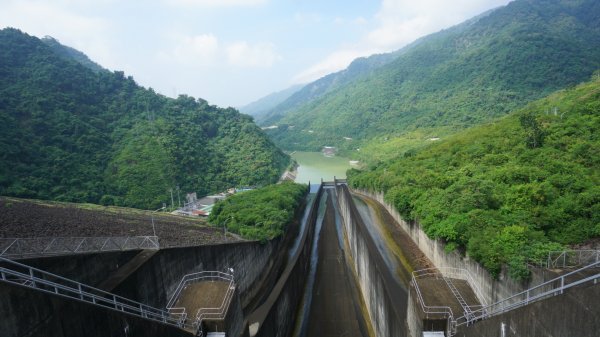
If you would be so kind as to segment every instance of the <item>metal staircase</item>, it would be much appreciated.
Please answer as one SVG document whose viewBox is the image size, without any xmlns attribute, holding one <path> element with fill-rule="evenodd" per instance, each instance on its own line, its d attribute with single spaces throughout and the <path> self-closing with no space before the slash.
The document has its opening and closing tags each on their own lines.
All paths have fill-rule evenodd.
<svg viewBox="0 0 600 337">
<path fill-rule="evenodd" d="M 471 317 L 473 314 L 471 309 L 461 294 L 455 286 L 452 281 L 451 278 L 447 277 L 444 276 L 443 278 L 448 287 L 461 306 L 465 314 L 464 316 L 467 317 Z"/>
<path fill-rule="evenodd" d="M 160 309 L 113 294 L 54 274 L 35 268 L 1 257 L 0 258 L 0 281 L 6 283 L 66 298 L 134 316 L 188 330 L 188 331 L 195 327 L 187 323 L 185 314 L 175 313 Z"/>
<path fill-rule="evenodd" d="M 466 315 L 456 318 L 456 326 L 466 325 L 470 325 L 479 320 L 485 319 L 526 305 L 552 296 L 563 294 L 569 288 L 585 284 L 598 284 L 600 280 L 600 261 L 596 261 L 586 266 L 543 283 L 495 303 L 485 306 L 478 310 L 472 311 L 470 315 Z"/>
</svg>

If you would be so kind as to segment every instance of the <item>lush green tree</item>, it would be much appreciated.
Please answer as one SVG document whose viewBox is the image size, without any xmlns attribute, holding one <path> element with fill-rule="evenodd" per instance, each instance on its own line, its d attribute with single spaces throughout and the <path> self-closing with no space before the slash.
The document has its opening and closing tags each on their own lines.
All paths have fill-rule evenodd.
<svg viewBox="0 0 600 337">
<path fill-rule="evenodd" d="M 170 190 L 179 186 L 182 192 L 194 191 L 201 195 L 219 191 L 236 186 L 258 186 L 276 182 L 290 159 L 272 144 L 250 118 L 232 109 L 222 109 L 209 105 L 206 101 L 184 95 L 171 99 L 139 86 L 122 72 L 110 72 L 95 66 L 85 55 L 58 44 L 55 40 L 43 42 L 14 29 L 0 29 L 0 116 L 3 122 L 0 126 L 0 194 L 23 197 L 121 205 L 143 208 L 156 208 L 170 199 Z"/>
<path fill-rule="evenodd" d="M 532 103 L 525 108 L 493 123 L 469 129 L 456 135 L 422 148 L 409 156 L 399 156 L 364 171 L 350 170 L 347 176 L 352 187 L 385 192 L 385 199 L 395 206 L 404 219 L 417 221 L 431 238 L 443 240 L 449 249 L 464 250 L 496 275 L 505 264 L 514 278 L 525 278 L 528 274 L 526 263 L 540 261 L 549 251 L 562 249 L 566 245 L 580 243 L 599 236 L 600 208 L 600 113 L 600 78 L 558 93 Z"/>
<path fill-rule="evenodd" d="M 236 233 L 247 239 L 265 241 L 282 235 L 293 220 L 303 202 L 305 196 L 308 191 L 306 185 L 285 182 L 281 184 L 272 185 L 255 190 L 239 193 L 217 203 L 214 207 L 209 217 L 209 221 L 218 227 L 226 226 L 229 231 Z"/>
</svg>

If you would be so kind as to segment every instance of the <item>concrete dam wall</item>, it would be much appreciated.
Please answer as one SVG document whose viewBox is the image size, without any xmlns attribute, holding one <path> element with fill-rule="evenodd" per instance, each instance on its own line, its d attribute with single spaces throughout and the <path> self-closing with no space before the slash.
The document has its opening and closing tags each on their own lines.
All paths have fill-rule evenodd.
<svg viewBox="0 0 600 337">
<path fill-rule="evenodd" d="M 400 285 L 384 256 L 384 251 L 363 219 L 347 186 L 330 184 L 311 195 L 298 230 L 291 229 L 284 237 L 263 244 L 256 242 L 238 242 L 225 244 L 162 249 L 158 251 L 125 251 L 50 257 L 20 260 L 25 264 L 90 285 L 157 308 L 164 308 L 184 275 L 200 271 L 234 269 L 236 288 L 225 322 L 218 328 L 229 336 L 301 337 L 317 335 L 330 336 L 337 335 L 322 328 L 325 316 L 329 320 L 349 321 L 349 315 L 339 315 L 352 305 L 359 320 L 364 317 L 359 329 L 353 328 L 350 336 L 420 336 L 425 327 L 421 308 L 411 301 L 407 284 Z M 173 337 L 192 337 L 191 333 L 178 328 L 60 297 L 5 283 L 0 283 L 0 336 L 13 337 L 38 336 L 59 337 L 150 336 Z M 596 303 L 600 293 L 599 286 L 568 289 L 564 296 L 557 296 L 466 326 L 460 326 L 456 335 L 464 337 L 487 336 L 574 336 L 593 337 L 599 329 L 600 310 Z M 535 270 L 531 282 L 520 283 L 504 278 L 495 281 L 478 263 L 456 253 L 446 253 L 442 243 L 429 239 L 417 224 L 404 222 L 391 205 L 385 203 L 382 195 L 360 192 L 379 201 L 424 254 L 438 267 L 466 268 L 484 292 L 485 300 L 489 303 L 521 291 L 529 286 L 555 277 L 556 273 L 546 270 Z M 320 273 L 330 273 L 326 278 L 340 280 L 319 289 Z M 350 285 L 356 295 L 340 295 L 342 283 Z M 307 312 L 305 301 L 307 294 L 316 298 Z M 322 299 L 326 297 L 344 297 L 344 303 Z M 313 273 L 317 250 L 319 252 L 315 277 Z M 336 271 L 342 265 L 348 273 Z M 308 286 L 311 280 L 316 280 L 314 287 Z M 298 328 L 306 322 L 309 328 Z M 389 215 L 386 222 L 393 223 Z"/>
<path fill-rule="evenodd" d="M 264 244 L 253 242 L 242 242 L 218 245 L 164 249 L 156 252 L 129 274 L 110 291 L 116 294 L 158 308 L 165 308 L 167 302 L 184 275 L 197 271 L 234 269 L 237 290 L 231 305 L 227 322 L 227 332 L 232 336 L 238 336 L 243 328 L 242 307 L 249 302 L 264 281 L 264 276 L 276 269 L 276 258 L 282 240 L 275 240 Z M 94 337 L 115 336 L 187 336 L 191 335 L 179 329 L 75 301 L 21 288 L 17 286 L 0 283 L 0 331 L 2 336 L 43 336 L 47 337 L 80 336 Z M 25 264 L 96 287 L 101 285 L 141 251 L 128 251 L 51 257 L 20 260 Z"/>
<path fill-rule="evenodd" d="M 375 244 L 364 224 L 352 200 L 351 195 L 346 185 L 339 185 L 337 189 L 337 198 L 340 212 L 343 219 L 345 235 L 350 249 L 350 253 L 354 262 L 354 268 L 363 297 L 366 303 L 371 322 L 377 336 L 407 336 L 406 311 L 408 296 L 405 290 L 399 287 L 392 281 L 393 276 L 375 247 Z"/>
<path fill-rule="evenodd" d="M 382 204 L 404 231 L 408 233 L 412 240 L 416 243 L 418 247 L 433 263 L 437 268 L 458 268 L 467 270 L 481 290 L 484 298 L 482 300 L 489 304 L 493 303 L 517 293 L 524 291 L 534 285 L 542 283 L 556 277 L 556 273 L 543 269 L 533 269 L 530 280 L 523 282 L 518 282 L 510 278 L 504 270 L 498 279 L 494 279 L 488 271 L 477 262 L 471 259 L 467 256 L 461 256 L 457 251 L 449 252 L 445 252 L 444 245 L 441 241 L 431 239 L 427 235 L 416 222 L 408 222 L 402 219 L 395 207 L 385 201 L 383 193 L 375 193 L 364 190 L 357 190 L 356 192 L 367 196 L 377 201 Z"/>
<path fill-rule="evenodd" d="M 289 263 L 269 296 L 261 306 L 254 312 L 250 316 L 248 320 L 248 329 L 244 335 L 247 336 L 259 336 L 263 337 L 282 336 L 291 336 L 296 320 L 298 308 L 302 299 L 310 264 L 313 240 L 318 212 L 318 206 L 323 194 L 323 188 L 320 186 L 315 197 L 310 205 L 306 205 L 310 208 L 304 229 L 300 234 L 300 245 L 295 255 L 291 257 Z"/>
</svg>

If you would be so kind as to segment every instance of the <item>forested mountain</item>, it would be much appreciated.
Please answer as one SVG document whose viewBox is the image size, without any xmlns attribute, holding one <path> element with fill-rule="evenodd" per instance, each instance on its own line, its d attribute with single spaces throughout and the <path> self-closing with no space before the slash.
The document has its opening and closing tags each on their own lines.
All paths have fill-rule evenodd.
<svg viewBox="0 0 600 337">
<path fill-rule="evenodd" d="M 143 208 L 156 207 L 169 200 L 171 188 L 177 201 L 178 185 L 182 194 L 193 191 L 204 194 L 236 185 L 260 185 L 275 182 L 290 159 L 268 140 L 251 118 L 233 109 L 222 109 L 209 105 L 206 101 L 186 96 L 171 99 L 139 86 L 122 72 L 96 71 L 56 52 L 56 48 L 15 29 L 8 28 L 0 31 L 0 156 L 0 195 L 121 205 Z"/>
<path fill-rule="evenodd" d="M 600 71 L 593 81 L 552 95 L 488 125 L 472 128 L 413 153 L 409 152 L 402 158 L 387 162 L 370 171 L 361 172 L 354 170 L 349 172 L 349 182 L 353 187 L 385 192 L 385 197 L 406 220 L 417 220 L 429 236 L 447 242 L 447 248 L 464 250 L 494 273 L 498 273 L 503 263 L 507 264 L 512 275 L 518 278 L 527 276 L 526 262 L 539 262 L 549 250 L 560 250 L 566 245 L 584 242 L 588 239 L 600 236 L 600 121 Z"/>
<path fill-rule="evenodd" d="M 330 74 L 319 79 L 304 86 L 298 91 L 282 102 L 257 118 L 257 122 L 262 125 L 268 126 L 278 122 L 281 118 L 291 111 L 303 105 L 313 101 L 329 93 L 362 76 L 368 75 L 378 68 L 390 62 L 403 52 L 404 49 L 392 53 L 380 54 L 359 58 L 355 60 L 344 70 Z"/>
<path fill-rule="evenodd" d="M 336 145 L 343 148 L 357 148 L 363 140 L 383 135 L 394 137 L 418 130 L 434 129 L 449 133 L 502 116 L 514 109 L 557 90 L 586 80 L 600 65 L 600 2 L 596 0 L 515 0 L 507 5 L 465 23 L 428 36 L 408 47 L 391 62 L 330 90 L 316 99 L 302 101 L 289 110 L 287 106 L 277 107 L 285 116 L 271 119 L 266 124 L 280 124 L 279 129 L 269 131 L 269 135 L 284 149 L 318 149 L 324 145 Z M 293 97 L 307 90 L 307 86 Z M 354 138 L 350 142 L 342 137 Z"/>
<path fill-rule="evenodd" d="M 287 99 L 302 88 L 302 85 L 294 85 L 286 89 L 270 94 L 255 101 L 239 108 L 240 112 L 253 116 L 255 119 L 259 120 L 262 116 L 268 112 L 274 107 L 281 103 Z"/>
<path fill-rule="evenodd" d="M 46 36 L 40 40 L 50 47 L 58 55 L 68 60 L 73 60 L 90 69 L 96 72 L 103 71 L 108 71 L 93 61 L 85 54 L 71 47 L 63 45 L 57 40 L 49 36 Z"/>
</svg>

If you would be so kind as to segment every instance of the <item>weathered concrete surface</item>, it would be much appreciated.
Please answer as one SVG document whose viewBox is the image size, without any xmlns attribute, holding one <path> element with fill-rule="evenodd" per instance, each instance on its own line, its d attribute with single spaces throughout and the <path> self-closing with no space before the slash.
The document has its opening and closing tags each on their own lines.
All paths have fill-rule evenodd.
<svg viewBox="0 0 600 337">
<path fill-rule="evenodd" d="M 446 306 L 451 309 L 456 318 L 464 315 L 465 313 L 464 309 L 446 283 L 443 278 L 435 278 L 426 278 L 418 279 L 417 283 L 421 292 L 425 305 L 430 306 Z M 480 303 L 468 283 L 464 280 L 452 279 L 452 282 L 463 298 L 468 306 L 474 307 L 479 305 Z"/>
<path fill-rule="evenodd" d="M 375 244 L 364 224 L 358 211 L 352 201 L 352 197 L 346 185 L 337 186 L 337 198 L 340 212 L 343 219 L 345 233 L 349 246 L 359 284 L 376 336 L 408 336 L 406 320 L 407 303 L 408 295 L 407 291 L 395 282 L 394 276 L 379 253 Z"/>
<path fill-rule="evenodd" d="M 308 328 L 307 336 L 346 336 L 351 337 L 368 336 L 368 328 L 361 309 L 361 301 L 360 294 L 352 283 L 355 279 L 346 265 L 346 260 L 338 238 L 336 226 L 334 205 L 331 197 L 328 199 L 323 224 L 321 229 L 318 250 L 319 261 L 317 266 L 316 277 L 312 297 L 312 303 L 308 319 Z M 331 194 L 336 190 L 325 190 Z"/>
<path fill-rule="evenodd" d="M 157 250 L 143 250 L 123 265 L 117 270 L 111 274 L 102 282 L 96 288 L 106 291 L 110 292 L 117 286 L 133 273 L 147 261 L 155 254 L 157 253 Z"/>
<path fill-rule="evenodd" d="M 307 222 L 301 235 L 299 247 L 296 254 L 291 257 L 285 269 L 272 289 L 271 293 L 257 309 L 248 316 L 248 329 L 244 332 L 244 336 L 290 336 L 294 327 L 297 312 L 303 293 L 308 272 L 309 271 L 314 231 L 318 210 L 316 206 L 320 203 L 323 188 L 319 188 L 315 197 L 310 205 L 311 208 L 307 218 Z"/>
<path fill-rule="evenodd" d="M 222 281 L 206 281 L 188 284 L 182 291 L 181 294 L 173 307 L 180 308 L 185 308 L 188 315 L 195 316 L 199 308 L 218 308 L 222 306 L 225 301 L 226 294 L 229 288 L 230 282 Z"/>
<path fill-rule="evenodd" d="M 233 312 L 231 316 L 237 319 L 230 324 L 229 331 L 238 333 L 242 330 L 243 318 L 241 311 L 244 299 L 248 302 L 265 273 L 269 273 L 275 264 L 273 256 L 279 248 L 280 241 L 276 240 L 263 245 L 256 242 L 240 242 L 220 245 L 165 249 L 157 252 L 141 265 L 134 263 L 134 268 L 126 268 L 127 272 L 119 276 L 121 269 L 138 256 L 139 251 L 100 253 L 30 259 L 20 262 L 93 286 L 110 286 L 115 294 L 158 308 L 165 308 L 167 301 L 185 274 L 205 270 L 223 270 L 228 267 L 234 267 L 237 290 L 230 308 Z M 121 315 L 102 309 L 95 309 L 91 306 L 13 286 L 3 285 L 0 289 L 0 330 L 3 336 L 45 336 L 49 337 L 80 336 L 92 337 L 119 336 L 115 331 L 123 331 L 127 328 L 127 336 L 170 336 L 174 333 L 166 331 L 173 328 L 159 328 L 160 324 L 148 323 L 148 330 L 136 329 L 147 321 L 128 316 Z M 90 327 L 95 327 L 94 331 L 83 333 Z M 113 282 L 115 276 L 119 282 Z"/>
<path fill-rule="evenodd" d="M 411 239 L 416 243 L 418 247 L 436 267 L 441 268 L 448 267 L 466 269 L 480 289 L 484 298 L 480 299 L 482 303 L 493 303 L 513 295 L 555 277 L 556 273 L 542 269 L 533 269 L 531 279 L 526 282 L 520 282 L 513 280 L 508 277 L 506 272 L 502 272 L 498 279 L 494 279 L 480 264 L 466 256 L 462 256 L 456 252 L 446 252 L 444 244 L 440 241 L 430 239 L 421 228 L 417 222 L 410 222 L 404 221 L 393 205 L 386 202 L 382 193 L 374 192 L 363 190 L 355 190 L 356 193 L 362 194 L 374 199 L 384 206 L 396 221 L 401 228 L 410 235 Z"/>
<path fill-rule="evenodd" d="M 596 337 L 600 335 L 600 306 L 598 300 L 600 296 L 600 284 L 583 287 L 577 287 L 567 290 L 564 295 L 556 296 L 530 304 L 524 307 L 478 322 L 468 327 L 460 326 L 456 336 L 461 337 L 545 337 L 549 336 L 556 337 Z"/>
<path fill-rule="evenodd" d="M 177 328 L 108 310 L 72 300 L 65 300 L 56 296 L 9 284 L 0 283 L 0 337 L 51 337 L 58 336 L 65 337 L 146 336 L 177 337 L 192 337 L 193 335 Z"/>
</svg>

